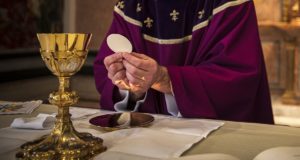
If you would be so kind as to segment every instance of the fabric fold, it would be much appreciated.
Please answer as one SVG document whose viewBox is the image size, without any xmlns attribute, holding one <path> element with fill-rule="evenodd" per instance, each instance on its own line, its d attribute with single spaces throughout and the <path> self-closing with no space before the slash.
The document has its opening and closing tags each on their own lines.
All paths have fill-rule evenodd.
<svg viewBox="0 0 300 160">
<path fill-rule="evenodd" d="M 14 119 L 14 120 L 11 125 L 12 128 L 32 129 L 36 129 L 40 130 L 47 129 L 51 129 L 54 125 L 56 118 L 55 120 L 55 115 L 44 114 L 40 114 L 36 117 L 26 118 L 18 118 Z"/>
</svg>

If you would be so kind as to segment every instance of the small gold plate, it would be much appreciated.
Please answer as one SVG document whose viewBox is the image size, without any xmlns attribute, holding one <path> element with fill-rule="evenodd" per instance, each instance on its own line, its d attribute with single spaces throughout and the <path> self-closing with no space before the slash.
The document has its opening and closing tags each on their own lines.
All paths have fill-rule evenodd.
<svg viewBox="0 0 300 160">
<path fill-rule="evenodd" d="M 130 112 L 130 124 L 127 126 L 120 126 L 117 122 L 122 113 L 119 113 L 107 114 L 91 118 L 89 121 L 92 125 L 99 127 L 104 130 L 107 131 L 113 131 L 121 129 L 125 129 L 137 127 L 146 127 L 150 125 L 154 120 L 154 118 L 152 115 L 136 112 Z"/>
</svg>

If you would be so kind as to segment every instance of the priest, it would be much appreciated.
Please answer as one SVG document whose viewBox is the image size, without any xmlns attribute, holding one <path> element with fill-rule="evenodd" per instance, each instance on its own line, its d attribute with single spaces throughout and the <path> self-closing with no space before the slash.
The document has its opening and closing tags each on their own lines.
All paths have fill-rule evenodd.
<svg viewBox="0 0 300 160">
<path fill-rule="evenodd" d="M 273 124 L 273 118 L 268 84 L 260 40 L 258 31 L 257 22 L 253 1 L 249 0 L 161 0 L 157 1 L 139 0 L 120 0 L 114 8 L 112 24 L 107 34 L 120 34 L 129 39 L 133 46 L 133 53 L 114 53 L 108 46 L 105 39 L 102 44 L 94 63 L 94 73 L 97 90 L 101 93 L 100 106 L 104 109 L 120 111 L 134 111 L 163 114 L 168 114 L 179 117 L 196 118 L 204 118 Z"/>
</svg>

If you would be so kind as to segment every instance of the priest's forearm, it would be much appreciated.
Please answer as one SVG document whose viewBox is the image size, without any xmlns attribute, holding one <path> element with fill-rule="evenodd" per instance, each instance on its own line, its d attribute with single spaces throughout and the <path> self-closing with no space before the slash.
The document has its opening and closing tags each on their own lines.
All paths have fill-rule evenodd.
<svg viewBox="0 0 300 160">
<path fill-rule="evenodd" d="M 151 87 L 151 88 L 163 93 L 168 94 L 172 94 L 171 83 L 167 68 L 162 66 L 159 67 L 159 72 L 157 80 Z"/>
</svg>

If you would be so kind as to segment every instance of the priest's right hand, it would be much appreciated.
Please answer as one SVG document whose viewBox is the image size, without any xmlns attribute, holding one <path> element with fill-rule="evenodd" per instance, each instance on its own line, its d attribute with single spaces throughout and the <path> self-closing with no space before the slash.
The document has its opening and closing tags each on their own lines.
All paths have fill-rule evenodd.
<svg viewBox="0 0 300 160">
<path fill-rule="evenodd" d="M 122 62 L 123 58 L 121 53 L 116 53 L 105 57 L 104 62 L 104 64 L 108 72 L 108 77 L 119 89 L 126 90 L 130 90 L 129 82 L 127 78 L 126 77 L 126 73 L 125 68 Z"/>
</svg>

